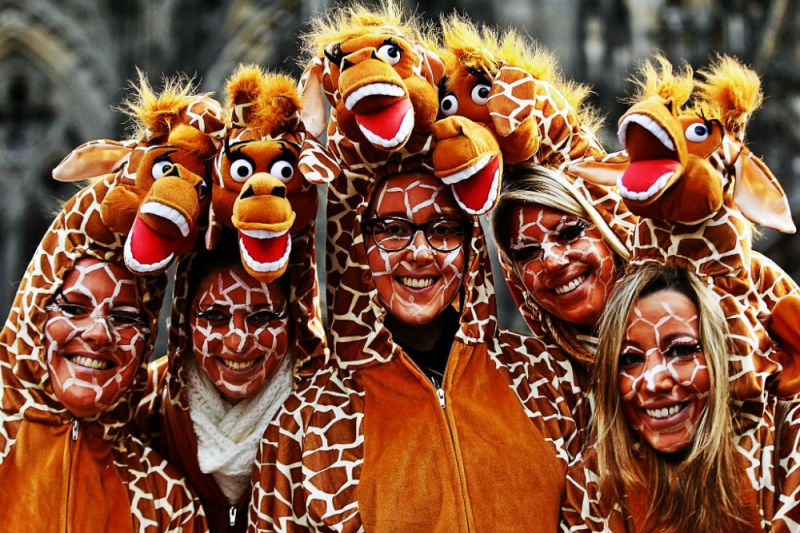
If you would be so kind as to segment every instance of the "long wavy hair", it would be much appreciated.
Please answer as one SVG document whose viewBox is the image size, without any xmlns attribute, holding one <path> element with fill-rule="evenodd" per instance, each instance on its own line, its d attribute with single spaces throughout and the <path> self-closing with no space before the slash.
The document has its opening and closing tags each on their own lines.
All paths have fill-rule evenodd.
<svg viewBox="0 0 800 533">
<path fill-rule="evenodd" d="M 645 515 L 634 517 L 637 524 L 644 524 L 644 531 L 685 532 L 713 532 L 737 530 L 746 524 L 747 508 L 742 505 L 740 494 L 748 480 L 737 467 L 729 403 L 727 324 L 716 300 L 708 288 L 690 272 L 653 264 L 635 267 L 623 277 L 610 299 L 600 322 L 597 358 L 594 368 L 598 470 L 602 501 L 619 502 L 631 518 L 631 510 L 627 505 L 631 494 L 645 494 Z M 621 344 L 634 306 L 639 299 L 663 290 L 676 291 L 688 297 L 699 310 L 699 332 L 709 372 L 710 396 L 691 444 L 679 454 L 663 454 L 642 441 L 625 419 L 619 387 L 619 364 Z"/>
</svg>

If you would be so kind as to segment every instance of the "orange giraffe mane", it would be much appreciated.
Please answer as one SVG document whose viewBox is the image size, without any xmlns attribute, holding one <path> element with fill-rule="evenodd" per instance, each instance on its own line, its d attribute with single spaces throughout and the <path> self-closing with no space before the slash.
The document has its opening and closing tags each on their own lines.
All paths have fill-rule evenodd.
<svg viewBox="0 0 800 533">
<path fill-rule="evenodd" d="M 296 126 L 297 114 L 302 109 L 302 101 L 299 94 L 296 81 L 287 75 L 276 73 L 271 74 L 254 65 L 240 65 L 228 81 L 226 87 L 227 95 L 226 110 L 229 115 L 233 115 L 234 108 L 242 102 L 246 102 L 250 107 L 246 123 L 236 125 L 246 127 L 254 132 L 258 137 L 276 136 L 290 128 Z"/>
</svg>

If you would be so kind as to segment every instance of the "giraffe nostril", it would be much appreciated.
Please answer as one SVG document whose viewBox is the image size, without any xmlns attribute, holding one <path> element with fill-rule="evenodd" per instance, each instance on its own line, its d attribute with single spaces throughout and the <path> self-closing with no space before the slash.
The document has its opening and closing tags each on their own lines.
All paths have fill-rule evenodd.
<svg viewBox="0 0 800 533">
<path fill-rule="evenodd" d="M 271 195 L 277 197 L 281 198 L 285 198 L 286 196 L 286 188 L 283 186 L 275 186 L 271 192 Z"/>
<path fill-rule="evenodd" d="M 340 66 L 341 71 L 343 71 L 355 65 L 353 64 L 356 64 L 346 59 L 343 59 L 341 63 L 341 68 Z"/>
<path fill-rule="evenodd" d="M 242 191 L 240 195 L 240 199 L 244 199 L 254 197 L 256 196 L 255 192 L 252 186 L 247 186 Z"/>
</svg>

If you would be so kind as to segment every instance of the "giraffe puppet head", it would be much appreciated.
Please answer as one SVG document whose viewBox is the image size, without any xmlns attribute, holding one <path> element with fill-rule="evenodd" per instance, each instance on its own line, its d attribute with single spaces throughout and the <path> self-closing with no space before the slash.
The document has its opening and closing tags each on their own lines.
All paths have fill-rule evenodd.
<svg viewBox="0 0 800 533">
<path fill-rule="evenodd" d="M 440 116 L 460 115 L 487 126 L 497 137 L 505 164 L 538 163 L 557 168 L 587 156 L 599 159 L 607 155 L 592 132 L 599 124 L 595 112 L 582 104 L 589 91 L 587 87 L 562 80 L 558 73 L 555 59 L 550 53 L 526 41 L 512 30 L 500 34 L 488 27 L 478 28 L 466 18 L 454 15 L 442 20 L 445 47 L 440 52 L 446 67 L 445 93 L 440 102 Z"/>
<path fill-rule="evenodd" d="M 96 177 L 113 172 L 115 185 L 102 200 L 101 215 L 103 223 L 113 232 L 127 236 L 125 247 L 125 263 L 132 272 L 143 274 L 164 271 L 176 256 L 191 250 L 199 233 L 200 216 L 208 200 L 207 189 L 210 178 L 211 163 L 226 129 L 220 105 L 206 94 L 194 94 L 191 82 L 180 78 L 166 81 L 164 89 L 156 96 L 144 74 L 140 72 L 134 97 L 124 103 L 126 113 L 131 116 L 137 129 L 132 140 L 121 143 L 92 141 L 79 147 L 66 157 L 53 173 L 55 179 L 76 180 Z"/>
<path fill-rule="evenodd" d="M 429 39 L 415 20 L 405 20 L 399 6 L 391 0 L 386 0 L 375 12 L 360 5 L 340 6 L 327 16 L 313 19 L 311 32 L 306 35 L 306 50 L 311 57 L 301 80 L 301 89 L 305 98 L 303 113 L 304 122 L 313 135 L 319 135 L 324 128 L 326 117 L 322 96 L 323 91 L 332 109 L 328 124 L 328 146 L 340 164 L 353 170 L 364 168 L 368 170 L 383 166 L 390 157 L 400 162 L 428 148 L 430 143 L 430 128 L 436 118 L 438 110 L 438 84 L 443 74 L 443 66 L 439 58 L 426 43 Z"/>
<path fill-rule="evenodd" d="M 307 228 L 317 215 L 317 184 L 330 181 L 338 171 L 338 167 L 315 138 L 305 130 L 301 118 L 302 100 L 295 81 L 284 75 L 268 73 L 253 65 L 241 65 L 227 82 L 227 110 L 231 126 L 215 158 L 211 205 L 212 213 L 207 242 L 209 249 L 215 246 L 220 224 L 238 230 L 241 259 L 248 273 L 266 284 L 283 274 L 288 264 L 291 247 L 290 234 Z"/>
</svg>

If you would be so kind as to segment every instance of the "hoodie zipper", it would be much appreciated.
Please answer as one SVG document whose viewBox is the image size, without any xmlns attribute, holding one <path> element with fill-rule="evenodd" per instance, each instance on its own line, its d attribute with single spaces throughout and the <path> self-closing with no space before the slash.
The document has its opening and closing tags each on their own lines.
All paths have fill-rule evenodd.
<svg viewBox="0 0 800 533">
<path fill-rule="evenodd" d="M 231 505 L 229 509 L 229 523 L 232 528 L 236 523 L 237 511 L 237 510 L 236 506 Z"/>
<path fill-rule="evenodd" d="M 79 435 L 80 423 L 79 418 L 72 421 L 72 427 L 70 433 L 68 445 L 70 453 L 69 454 L 69 465 L 66 489 L 66 499 L 67 507 L 64 511 L 65 520 L 64 520 L 67 530 L 70 530 L 69 517 L 70 510 L 69 507 L 71 489 L 72 471 L 73 463 Z"/>
<path fill-rule="evenodd" d="M 436 395 L 439 401 L 440 405 L 443 410 L 446 409 L 446 405 L 445 394 L 442 385 L 438 382 L 434 376 L 430 376 L 430 380 L 434 386 Z"/>
</svg>

